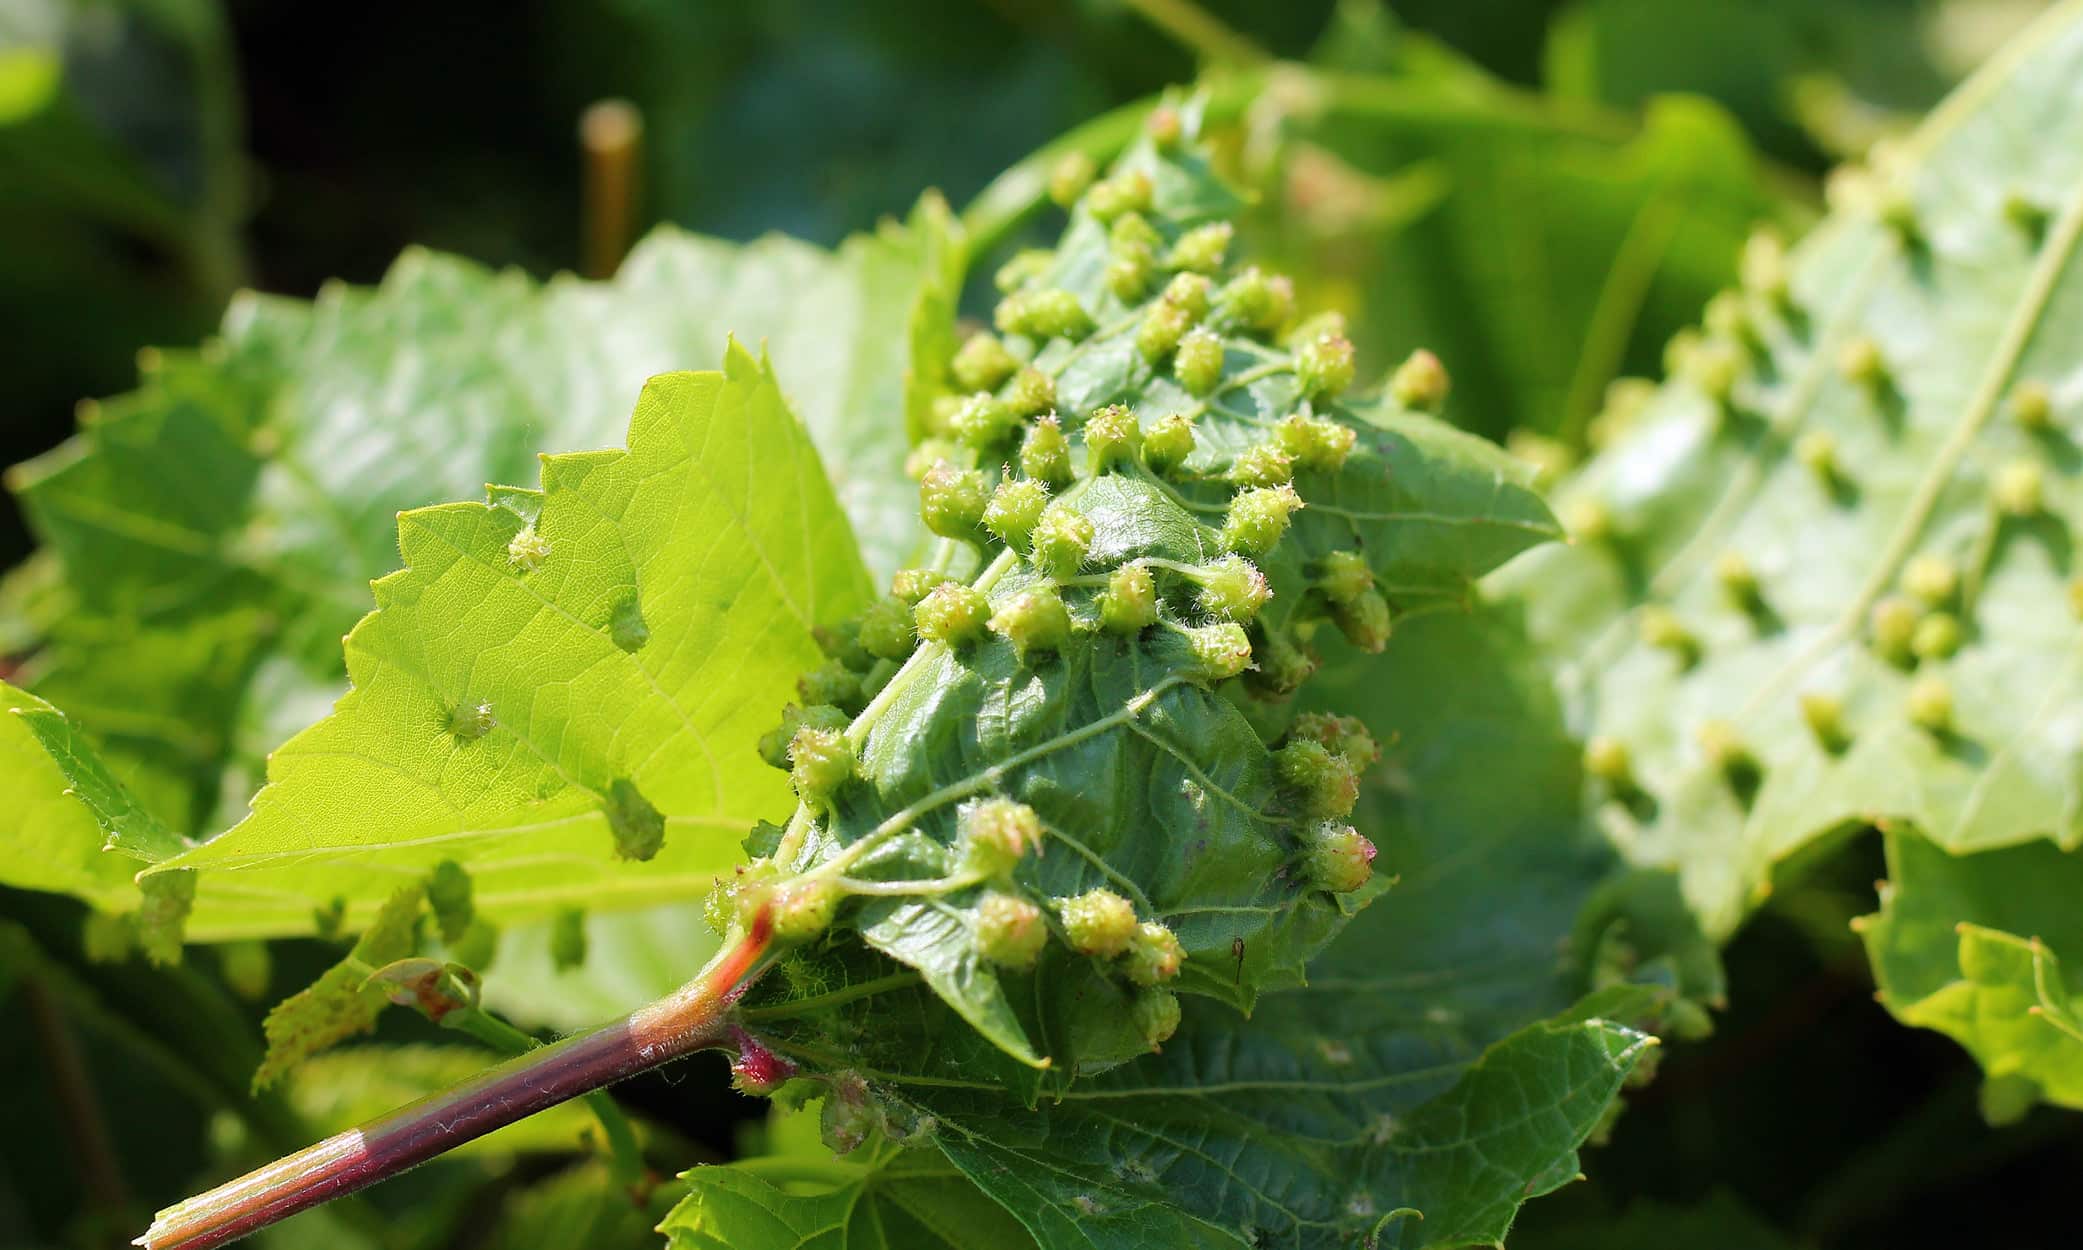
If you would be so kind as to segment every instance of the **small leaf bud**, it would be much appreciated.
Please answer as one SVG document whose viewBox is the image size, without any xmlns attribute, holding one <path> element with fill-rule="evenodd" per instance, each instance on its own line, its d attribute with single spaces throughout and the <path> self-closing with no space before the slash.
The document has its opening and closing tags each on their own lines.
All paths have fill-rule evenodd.
<svg viewBox="0 0 2083 1250">
<path fill-rule="evenodd" d="M 1188 629 L 1184 631 L 1194 663 L 1199 675 L 1206 681 L 1220 681 L 1239 675 L 1249 667 L 1253 654 L 1249 638 L 1242 626 L 1230 622 Z"/>
<path fill-rule="evenodd" d="M 1275 438 L 1281 448 L 1299 468 L 1334 473 L 1343 467 L 1357 441 L 1357 433 L 1353 428 L 1326 418 L 1293 413 L 1281 419 L 1275 426 Z"/>
<path fill-rule="evenodd" d="M 1374 587 L 1376 579 L 1367 561 L 1358 551 L 1340 549 L 1326 554 L 1320 562 L 1320 572 L 1315 584 L 1332 603 L 1349 604 Z"/>
<path fill-rule="evenodd" d="M 1146 465 L 1155 473 L 1166 474 L 1179 467 L 1192 453 L 1196 444 L 1194 425 L 1190 418 L 1176 412 L 1161 418 L 1153 424 L 1144 437 L 1143 456 Z"/>
<path fill-rule="evenodd" d="M 983 517 L 984 527 L 1014 549 L 1024 549 L 1049 500 L 1048 490 L 1034 478 L 1003 479 L 994 491 Z"/>
<path fill-rule="evenodd" d="M 1219 272 L 1225 261 L 1235 228 L 1228 222 L 1214 222 L 1190 229 L 1177 240 L 1167 257 L 1167 267 L 1208 275 Z"/>
<path fill-rule="evenodd" d="M 1298 386 L 1304 395 L 1313 398 L 1330 398 L 1342 393 L 1353 381 L 1355 370 L 1354 348 L 1350 340 L 1340 335 L 1327 335 L 1308 342 L 1295 354 L 1295 372 Z"/>
<path fill-rule="evenodd" d="M 1229 480 L 1239 485 L 1255 487 L 1275 487 L 1292 481 L 1294 468 L 1292 458 L 1277 445 L 1270 443 L 1263 443 L 1252 446 L 1237 454 L 1233 460 L 1228 475 Z"/>
<path fill-rule="evenodd" d="M 950 370 L 958 387 L 965 392 L 993 391 L 1018 370 L 1019 362 L 994 335 L 980 332 L 966 340 L 953 359 Z"/>
<path fill-rule="evenodd" d="M 1450 387 L 1450 378 L 1442 362 L 1430 351 L 1418 348 L 1395 370 L 1390 382 L 1390 393 L 1397 403 L 1408 409 L 1435 413 L 1442 407 Z"/>
<path fill-rule="evenodd" d="M 1004 602 L 987 622 L 987 628 L 1004 637 L 1012 644 L 1019 659 L 1025 663 L 1034 652 L 1054 652 L 1069 636 L 1072 628 L 1069 614 L 1059 593 L 1052 587 L 1038 587 L 1021 591 Z"/>
<path fill-rule="evenodd" d="M 1335 893 L 1349 893 L 1364 887 L 1372 877 L 1372 867 L 1377 851 L 1373 843 L 1351 826 L 1327 821 L 1317 826 L 1308 836 L 1302 864 L 1303 878 L 1315 888 Z"/>
<path fill-rule="evenodd" d="M 1215 334 L 1203 328 L 1197 328 L 1186 334 L 1179 342 L 1175 351 L 1173 366 L 1175 375 L 1182 386 L 1197 397 L 1214 391 L 1222 376 L 1225 350 L 1221 341 Z"/>
<path fill-rule="evenodd" d="M 1029 853 L 1040 853 L 1043 831 L 1039 816 L 1031 806 L 1005 798 L 994 798 L 968 805 L 960 813 L 958 839 L 959 864 L 964 873 L 987 877 L 1004 877 Z"/>
<path fill-rule="evenodd" d="M 925 640 L 959 648 L 981 637 L 991 612 L 988 601 L 982 593 L 959 583 L 950 582 L 935 588 L 914 609 L 914 619 L 918 635 Z"/>
<path fill-rule="evenodd" d="M 1118 568 L 1110 575 L 1108 587 L 1100 596 L 1099 607 L 1103 627 L 1111 633 L 1126 635 L 1136 634 L 1157 620 L 1157 598 L 1154 580 L 1148 569 L 1140 564 L 1128 564 Z"/>
<path fill-rule="evenodd" d="M 798 794 L 806 803 L 819 803 L 853 775 L 855 760 L 851 745 L 844 730 L 805 725 L 797 729 L 790 742 L 791 780 Z"/>
<path fill-rule="evenodd" d="M 1059 489 L 1073 480 L 1069 444 L 1057 419 L 1052 415 L 1042 418 L 1030 427 L 1021 447 L 1019 458 L 1021 471 L 1025 476 L 1039 481 L 1053 489 Z"/>
<path fill-rule="evenodd" d="M 994 313 L 994 323 L 1000 332 L 1021 335 L 1040 340 L 1059 337 L 1075 341 L 1090 335 L 1095 324 L 1075 295 L 1059 287 L 1017 291 L 1001 300 Z"/>
<path fill-rule="evenodd" d="M 1272 593 L 1266 578 L 1255 565 L 1239 556 L 1232 554 L 1200 566 L 1194 576 L 1200 587 L 1198 601 L 1203 609 L 1226 620 L 1244 623 L 1254 619 Z"/>
<path fill-rule="evenodd" d="M 1301 815 L 1318 819 L 1347 816 L 1358 801 L 1358 775 L 1345 757 L 1320 743 L 1306 738 L 1297 738 L 1273 753 L 1276 775 L 1293 798 Z"/>
<path fill-rule="evenodd" d="M 1274 548 L 1286 531 L 1293 513 L 1303 507 L 1303 501 L 1290 484 L 1268 488 L 1252 488 L 1241 491 L 1232 499 L 1221 534 L 1222 543 L 1227 550 L 1248 556 L 1263 556 Z"/>
<path fill-rule="evenodd" d="M 1133 906 L 1127 899 L 1104 887 L 1097 887 L 1079 896 L 1057 899 L 1056 905 L 1070 948 L 1080 954 L 1108 959 L 1120 955 L 1127 947 L 1138 927 Z"/>
<path fill-rule="evenodd" d="M 1161 987 L 1140 988 L 1130 1004 L 1131 1020 L 1153 1051 L 1157 1051 L 1178 1029 L 1183 1014 L 1176 994 Z"/>
<path fill-rule="evenodd" d="M 872 655 L 885 660 L 902 659 L 909 655 L 916 643 L 912 609 L 895 597 L 886 597 L 871 605 L 863 615 L 859 635 L 862 646 Z"/>
<path fill-rule="evenodd" d="M 1126 405 L 1114 404 L 1097 409 L 1086 421 L 1083 432 L 1086 447 L 1088 472 L 1097 475 L 1117 465 L 1133 463 L 1140 446 L 1142 432 L 1134 414 Z"/>
<path fill-rule="evenodd" d="M 1061 500 L 1049 503 L 1043 510 L 1033 529 L 1031 555 L 1036 565 L 1052 576 L 1067 577 L 1074 575 L 1083 561 L 1095 535 L 1094 523 Z"/>
<path fill-rule="evenodd" d="M 1123 969 L 1131 983 L 1146 987 L 1158 985 L 1176 978 L 1186 957 L 1183 949 L 1174 933 L 1161 923 L 1146 921 L 1139 925 L 1129 941 L 1123 960 Z"/>
<path fill-rule="evenodd" d="M 790 1061 L 776 1054 L 743 1030 L 738 1028 L 736 1038 L 740 1047 L 738 1055 L 730 1064 L 733 1088 L 743 1094 L 756 1097 L 771 1097 L 789 1080 L 796 1076 L 797 1068 Z"/>
<path fill-rule="evenodd" d="M 1332 604 L 1331 614 L 1334 623 L 1353 646 L 1372 654 L 1377 654 L 1384 650 L 1392 632 L 1392 614 L 1386 599 L 1379 590 L 1370 588 L 1349 602 Z"/>
<path fill-rule="evenodd" d="M 975 470 L 961 469 L 943 460 L 928 470 L 920 486 L 921 516 L 928 529 L 942 537 L 974 541 L 989 499 L 985 475 Z"/>
<path fill-rule="evenodd" d="M 1047 941 L 1048 928 L 1040 908 L 1028 900 L 1006 893 L 991 890 L 978 902 L 975 918 L 975 932 L 979 954 L 988 962 L 1017 970 L 1032 967 Z"/>
</svg>

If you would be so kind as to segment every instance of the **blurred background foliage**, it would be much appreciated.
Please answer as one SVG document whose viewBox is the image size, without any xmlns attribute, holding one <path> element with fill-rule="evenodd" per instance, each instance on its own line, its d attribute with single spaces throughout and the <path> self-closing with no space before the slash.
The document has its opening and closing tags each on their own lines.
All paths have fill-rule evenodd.
<svg viewBox="0 0 2083 1250">
<path fill-rule="evenodd" d="M 626 98 L 642 113 L 640 224 L 670 223 L 733 240 L 777 231 L 826 245 L 906 212 L 929 185 L 960 209 L 1013 162 L 1090 119 L 1196 77 L 1209 83 L 1225 161 L 1258 200 L 1245 225 L 1253 253 L 1295 274 L 1309 304 L 1341 310 L 1376 373 L 1422 343 L 1454 370 L 1457 420 L 1558 463 L 1593 441 L 1618 379 L 1658 374 L 1663 346 L 1734 273 L 1739 245 L 1758 224 L 1794 233 L 1813 216 L 1821 174 L 1908 125 L 2040 6 L 2027 0 L 1216 0 L 794 0 L 733 4 L 649 0 L 363 5 L 346 14 L 252 0 L 0 0 L 0 464 L 41 453 L 71 432 L 76 401 L 129 388 L 140 347 L 197 344 L 241 286 L 308 298 L 326 281 L 375 282 L 409 243 L 546 276 L 580 263 L 578 116 L 595 100 Z M 1797 899 L 1769 908 L 1726 953 L 1737 994 L 1713 1043 L 1676 1049 L 1591 1162 L 1592 1180 L 1529 1208 L 1514 1247 L 2039 1244 L 2049 1215 L 2016 1197 L 2049 1191 L 2083 1161 L 2071 1120 L 2043 1107 L 1996 1134 L 1982 1131 L 1974 1064 L 1939 1036 L 1897 1027 L 1870 1001 L 1863 960 L 1844 926 L 1881 864 L 1871 842 Z M 77 907 L 12 892 L 0 900 L 0 1064 L 51 1078 L 0 1083 L 10 1133 L 0 1136 L 0 1246 L 109 1246 L 223 1160 L 255 1161 L 345 1123 L 438 1070 L 340 1055 L 311 1088 L 247 1099 L 259 1012 L 337 956 L 319 940 L 216 949 L 173 975 L 86 959 Z M 571 1151 L 584 1120 L 565 1119 L 288 1225 L 270 1245 L 359 1247 L 648 1245 L 648 1223 Z M 592 918 L 593 968 L 618 967 L 615 986 L 548 971 L 529 934 L 510 935 L 505 1009 L 526 1026 L 570 1028 L 671 984 L 692 964 L 656 958 L 697 934 L 642 932 L 661 919 Z M 620 1091 L 650 1125 L 703 1126 L 669 1151 L 683 1162 L 723 1157 L 761 1129 L 706 1059 Z M 1017 216 L 972 216 L 995 256 L 1024 242 Z M 0 567 L 14 566 L 29 544 L 12 504 L 0 504 Z M 123 1113 L 108 1134 L 78 1101 L 86 1088 Z M 424 1025 L 390 1019 L 374 1040 L 426 1042 Z"/>
</svg>

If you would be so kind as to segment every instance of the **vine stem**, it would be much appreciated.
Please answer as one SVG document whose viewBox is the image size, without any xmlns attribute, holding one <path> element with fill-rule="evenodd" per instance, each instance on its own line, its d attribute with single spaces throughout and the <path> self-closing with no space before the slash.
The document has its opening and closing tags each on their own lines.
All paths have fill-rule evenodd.
<svg viewBox="0 0 2083 1250">
<path fill-rule="evenodd" d="M 512 1058 L 464 1082 L 323 1141 L 159 1213 L 150 1229 L 133 1243 L 149 1250 L 206 1250 L 234 1241 L 304 1210 L 400 1173 L 444 1152 L 545 1109 L 729 1039 L 730 1008 L 755 973 L 772 937 L 772 910 L 762 906 L 748 929 L 680 990 L 617 1021 Z"/>
</svg>

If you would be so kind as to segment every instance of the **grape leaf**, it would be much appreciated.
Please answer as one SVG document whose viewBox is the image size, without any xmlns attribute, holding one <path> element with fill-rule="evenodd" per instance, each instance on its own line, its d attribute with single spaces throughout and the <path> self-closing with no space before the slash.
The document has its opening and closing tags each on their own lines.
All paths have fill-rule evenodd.
<svg viewBox="0 0 2083 1250">
<path fill-rule="evenodd" d="M 1640 417 L 1563 492 L 1579 541 L 1531 556 L 1505 575 L 1554 663 L 1574 725 L 1594 741 L 1603 777 L 1586 790 L 1589 810 L 1631 860 L 1674 868 L 1709 934 L 1726 936 L 1764 896 L 1787 861 L 1870 822 L 1897 828 L 1896 854 L 1928 870 L 2046 841 L 2065 855 L 2083 835 L 2075 600 L 2070 548 L 2077 503 L 2075 327 L 2083 324 L 2083 9 L 2068 3 L 2042 20 L 1868 172 L 1839 178 L 1833 215 L 1783 264 L 1765 244 L 1750 256 L 1748 290 L 1718 305 L 1707 335 L 1679 343 L 1674 376 Z M 1890 1004 L 1920 1002 L 1936 984 L 1928 925 L 1881 926 L 1919 953 L 1894 966 L 1885 948 L 1876 955 L 1884 976 L 1912 986 Z M 2005 993 L 2015 1006 L 2034 1000 L 2019 964 Z M 2026 938 L 2030 927 L 1984 912 L 1975 922 Z M 1977 940 L 1975 954 L 1992 976 L 1994 946 Z M 1953 859 L 1912 850 L 1919 836 Z"/>
<path fill-rule="evenodd" d="M 731 1250 L 755 1246 L 765 1250 L 963 1250 L 984 1246 L 1013 1250 L 1034 1244 L 1004 1209 L 960 1182 L 960 1174 L 930 1153 L 877 1148 L 861 1160 L 818 1164 L 769 1158 L 729 1166 L 699 1167 L 683 1175 L 690 1192 L 660 1223 L 670 1250 Z"/>
<path fill-rule="evenodd" d="M 134 857 L 105 850 L 103 832 L 90 808 L 69 791 L 77 784 L 45 745 L 52 738 L 77 761 L 92 761 L 91 750 L 75 743 L 66 719 L 47 702 L 0 682 L 0 753 L 0 775 L 18 807 L 8 840 L 9 852 L 0 863 L 0 876 L 11 886 L 69 893 L 110 912 L 134 909 L 139 899 L 131 880 L 141 866 Z M 165 832 L 147 817 L 134 826 L 148 839 L 155 840 Z M 89 763 L 90 776 L 105 777 L 105 771 Z"/>
<path fill-rule="evenodd" d="M 901 423 L 918 358 L 944 356 L 961 253 L 943 205 L 929 196 L 909 221 L 827 252 L 778 237 L 739 247 L 665 230 L 642 243 L 610 284 L 561 279 L 546 285 L 422 251 L 406 252 L 377 289 L 331 287 L 313 304 L 248 295 L 233 303 L 221 337 L 198 352 L 151 352 L 142 389 L 89 407 L 81 436 L 9 477 L 72 601 L 64 614 L 39 614 L 46 635 L 21 680 L 73 713 L 147 804 L 175 829 L 200 832 L 236 820 L 260 779 L 264 753 L 323 714 L 343 675 L 337 640 L 368 606 L 361 584 L 396 567 L 395 513 L 529 475 L 537 451 L 619 444 L 636 385 L 651 373 L 712 364 L 728 333 L 768 340 L 872 559 L 885 574 L 917 541 Z"/>
<path fill-rule="evenodd" d="M 311 899 L 344 898 L 355 922 L 406 872 L 417 877 L 447 858 L 468 867 L 481 914 L 527 916 L 574 904 L 684 897 L 736 859 L 736 840 L 783 790 L 751 753 L 761 706 L 816 657 L 809 624 L 863 600 L 867 578 L 805 434 L 784 405 L 770 368 L 733 345 L 721 373 L 665 375 L 647 386 L 631 425 L 630 450 L 547 457 L 534 521 L 505 505 L 455 504 L 403 514 L 399 532 L 407 567 L 377 583 L 378 608 L 347 639 L 353 688 L 332 715 L 273 753 L 270 782 L 240 825 L 152 870 L 201 869 L 206 882 L 192 924 L 203 933 L 308 925 Z M 637 872 L 610 859 L 652 859 Z"/>
</svg>

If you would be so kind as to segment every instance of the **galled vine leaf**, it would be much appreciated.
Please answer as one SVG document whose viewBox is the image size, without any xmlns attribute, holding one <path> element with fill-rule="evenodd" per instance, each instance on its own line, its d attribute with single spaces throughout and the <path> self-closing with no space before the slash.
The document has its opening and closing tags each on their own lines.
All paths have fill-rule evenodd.
<svg viewBox="0 0 2083 1250">
<path fill-rule="evenodd" d="M 198 352 L 149 352 L 141 390 L 85 407 L 80 438 L 9 476 L 45 548 L 8 603 L 19 646 L 35 648 L 18 680 L 70 712 L 145 806 L 176 831 L 201 834 L 238 819 L 261 778 L 265 753 L 324 714 L 345 676 L 337 641 L 368 606 L 363 583 L 396 567 L 396 512 L 473 493 L 488 481 L 526 481 L 538 451 L 619 444 L 638 381 L 656 371 L 713 365 L 728 333 L 770 343 L 834 481 L 878 571 L 891 569 L 917 542 L 902 422 L 857 420 L 860 410 L 902 411 L 920 360 L 944 357 L 961 252 L 943 207 L 930 196 L 909 221 L 826 252 L 778 237 L 739 247 L 664 230 L 641 245 L 612 283 L 534 282 L 425 252 L 407 252 L 377 289 L 331 287 L 313 304 L 250 295 L 235 301 L 221 337 Z M 241 933 L 307 930 L 303 916 L 262 905 L 235 925 Z"/>
<path fill-rule="evenodd" d="M 375 584 L 378 607 L 346 640 L 352 689 L 333 714 L 279 748 L 248 819 L 151 871 L 198 870 L 197 930 L 284 930 L 308 921 L 313 899 L 344 898 L 354 928 L 402 873 L 421 874 L 452 858 L 469 868 L 476 911 L 523 916 L 596 901 L 654 901 L 693 893 L 736 858 L 736 840 L 785 789 L 751 752 L 764 714 L 759 706 L 816 656 L 809 626 L 865 600 L 866 574 L 810 444 L 766 365 L 733 344 L 721 373 L 662 375 L 645 388 L 630 428 L 630 450 L 544 457 L 541 492 L 494 490 L 495 504 L 452 504 L 402 514 L 398 532 L 407 567 Z M 613 863 L 649 860 L 640 873 Z"/>
<path fill-rule="evenodd" d="M 1628 431 L 1567 488 L 1561 506 L 1576 542 L 1525 560 L 1508 574 L 1540 643 L 1551 650 L 1574 724 L 1588 737 L 1589 802 L 1609 837 L 1636 862 L 1673 867 L 1707 931 L 1726 936 L 1771 887 L 1775 869 L 1836 833 L 1878 822 L 1896 830 L 1895 857 L 1920 869 L 1889 890 L 1888 913 L 1931 916 L 1914 892 L 1942 888 L 1949 862 L 1968 875 L 2038 844 L 2057 862 L 2081 835 L 2083 733 L 2072 529 L 2083 517 L 2074 437 L 2083 382 L 2074 345 L 2083 317 L 2083 9 L 2064 4 L 1965 85 L 1911 138 L 1833 181 L 1833 215 L 1790 256 L 1762 237 L 1745 254 L 1745 287 L 1710 304 L 1704 330 L 1673 343 L 1673 378 Z M 1985 1006 L 2035 1002 L 2031 960 L 2000 960 L 1981 934 L 1958 946 L 1949 925 L 1905 922 L 1872 925 L 1867 941 L 1886 982 L 1915 986 L 1889 1006 L 1967 1039 L 1994 1072 L 2035 1065 L 2020 1048 L 2056 1046 L 2053 1018 L 2009 1024 L 1920 1004 L 1937 988 L 1932 969 L 1973 963 Z M 1955 915 L 2030 940 L 2022 895 L 2020 916 Z"/>
</svg>

